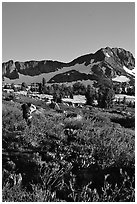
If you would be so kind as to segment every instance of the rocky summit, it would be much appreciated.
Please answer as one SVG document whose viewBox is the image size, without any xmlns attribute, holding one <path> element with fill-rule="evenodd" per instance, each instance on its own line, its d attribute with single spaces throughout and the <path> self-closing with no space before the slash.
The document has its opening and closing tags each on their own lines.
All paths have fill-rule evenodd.
<svg viewBox="0 0 137 204">
<path fill-rule="evenodd" d="M 135 59 L 131 52 L 127 51 L 122 48 L 114 48 L 106 47 L 101 49 L 94 53 L 84 55 L 79 57 L 68 63 L 61 62 L 49 60 L 36 61 L 34 60 L 23 62 L 15 61 L 11 60 L 2 63 L 2 74 L 4 82 L 16 83 L 20 83 L 25 82 L 29 84 L 35 82 L 41 82 L 42 78 L 46 78 L 45 79 L 47 83 L 61 83 L 81 81 L 89 81 L 97 83 L 104 81 L 108 82 L 117 81 L 121 82 L 126 81 L 135 81 Z"/>
</svg>

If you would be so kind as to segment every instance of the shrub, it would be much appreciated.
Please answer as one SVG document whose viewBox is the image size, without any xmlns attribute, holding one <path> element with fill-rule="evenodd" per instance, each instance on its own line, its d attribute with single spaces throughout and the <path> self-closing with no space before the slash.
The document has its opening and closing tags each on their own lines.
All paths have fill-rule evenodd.
<svg viewBox="0 0 137 204">
<path fill-rule="evenodd" d="M 82 120 L 74 120 L 66 117 L 62 114 L 58 114 L 54 111 L 49 109 L 42 111 L 42 114 L 34 114 L 32 121 L 32 125 L 30 128 L 26 126 L 21 115 L 20 105 L 17 103 L 4 102 L 3 107 L 3 161 L 3 168 L 7 173 L 7 177 L 11 174 L 16 174 L 21 173 L 22 177 L 22 185 L 18 186 L 14 185 L 10 187 L 6 185 L 6 179 L 4 179 L 3 192 L 3 201 L 7 201 L 42 202 L 60 201 L 74 202 L 89 202 L 98 201 L 102 202 L 131 201 L 133 202 L 135 198 L 134 192 L 135 160 L 135 146 L 134 142 L 135 138 L 134 131 L 130 129 L 122 127 L 118 124 L 110 122 L 111 115 L 108 118 L 108 113 L 102 111 L 102 109 L 84 110 Z M 74 130 L 71 134 L 72 136 L 75 132 L 75 137 L 68 142 L 68 138 L 65 134 L 65 129 Z M 13 168 L 9 168 L 9 164 L 15 164 Z M 121 168 L 124 173 L 119 173 Z M 14 130 L 15 123 L 17 128 Z"/>
</svg>

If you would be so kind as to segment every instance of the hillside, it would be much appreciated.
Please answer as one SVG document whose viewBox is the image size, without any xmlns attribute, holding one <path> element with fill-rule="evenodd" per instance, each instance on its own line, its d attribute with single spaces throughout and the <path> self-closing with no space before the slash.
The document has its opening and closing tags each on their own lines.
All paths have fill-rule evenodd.
<svg viewBox="0 0 137 204">
<path fill-rule="evenodd" d="M 53 109 L 44 102 L 23 96 L 13 101 L 7 101 L 3 99 L 2 114 L 2 151 L 3 183 L 2 196 L 3 202 L 80 202 L 135 202 L 135 120 L 134 109 L 128 108 L 123 116 L 122 105 L 108 110 L 95 107 L 84 106 L 82 109 L 70 107 L 60 104 L 62 110 L 65 110 L 69 116 L 80 114 L 81 120 L 71 117 L 67 117 L 62 111 L 60 113 Z M 37 106 L 37 111 L 33 115 L 31 128 L 27 127 L 21 112 L 21 104 L 29 101 Z M 131 116 L 126 115 L 129 111 Z"/>
<path fill-rule="evenodd" d="M 126 81 L 134 80 L 135 76 L 135 59 L 131 53 L 121 48 L 113 48 L 105 47 L 107 48 L 102 48 L 95 53 L 87 54 L 79 57 L 68 63 L 61 62 L 49 60 L 36 61 L 34 60 L 23 62 L 15 61 L 11 60 L 7 62 L 2 63 L 2 75 L 6 82 L 15 83 L 20 83 L 25 82 L 29 84 L 33 82 L 40 82 L 42 79 L 44 77 L 48 83 L 61 83 L 79 81 L 85 80 L 83 81 L 89 80 L 97 82 L 101 80 L 106 80 L 111 81 L 109 80 L 119 81 L 119 76 Z"/>
</svg>

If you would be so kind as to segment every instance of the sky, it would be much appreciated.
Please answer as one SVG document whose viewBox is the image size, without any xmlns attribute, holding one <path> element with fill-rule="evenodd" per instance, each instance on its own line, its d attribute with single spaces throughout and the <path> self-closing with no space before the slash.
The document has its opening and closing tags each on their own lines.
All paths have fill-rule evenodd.
<svg viewBox="0 0 137 204">
<path fill-rule="evenodd" d="M 110 47 L 118 47 L 130 51 L 135 56 L 135 2 L 2 2 L 2 62 L 8 61 L 11 59 L 15 61 L 42 60 L 55 60 L 65 62 L 69 62 L 78 57 L 85 54 L 94 53 L 101 48 Z"/>
</svg>

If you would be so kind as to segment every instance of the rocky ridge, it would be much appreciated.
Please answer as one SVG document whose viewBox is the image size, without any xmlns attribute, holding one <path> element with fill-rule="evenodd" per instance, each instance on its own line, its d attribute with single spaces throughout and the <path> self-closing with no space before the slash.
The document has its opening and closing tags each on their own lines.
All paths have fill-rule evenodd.
<svg viewBox="0 0 137 204">
<path fill-rule="evenodd" d="M 7 62 L 2 63 L 2 74 L 3 78 L 7 79 L 7 78 L 11 80 L 11 83 L 18 79 L 19 82 L 22 83 L 25 77 L 32 77 L 27 79 L 30 83 L 37 82 L 32 80 L 37 76 L 37 81 L 41 82 L 40 77 L 45 77 L 48 83 L 57 83 L 72 82 L 80 80 L 92 80 L 99 81 L 100 79 L 107 80 L 111 80 L 118 76 L 126 76 L 130 80 L 134 80 L 135 74 L 132 72 L 135 67 L 135 59 L 131 53 L 121 48 L 115 48 L 105 47 L 107 48 L 102 48 L 93 54 L 87 54 L 79 57 L 68 63 L 61 62 L 49 60 L 36 61 L 34 60 L 23 62 L 16 61 L 10 60 Z"/>
</svg>

